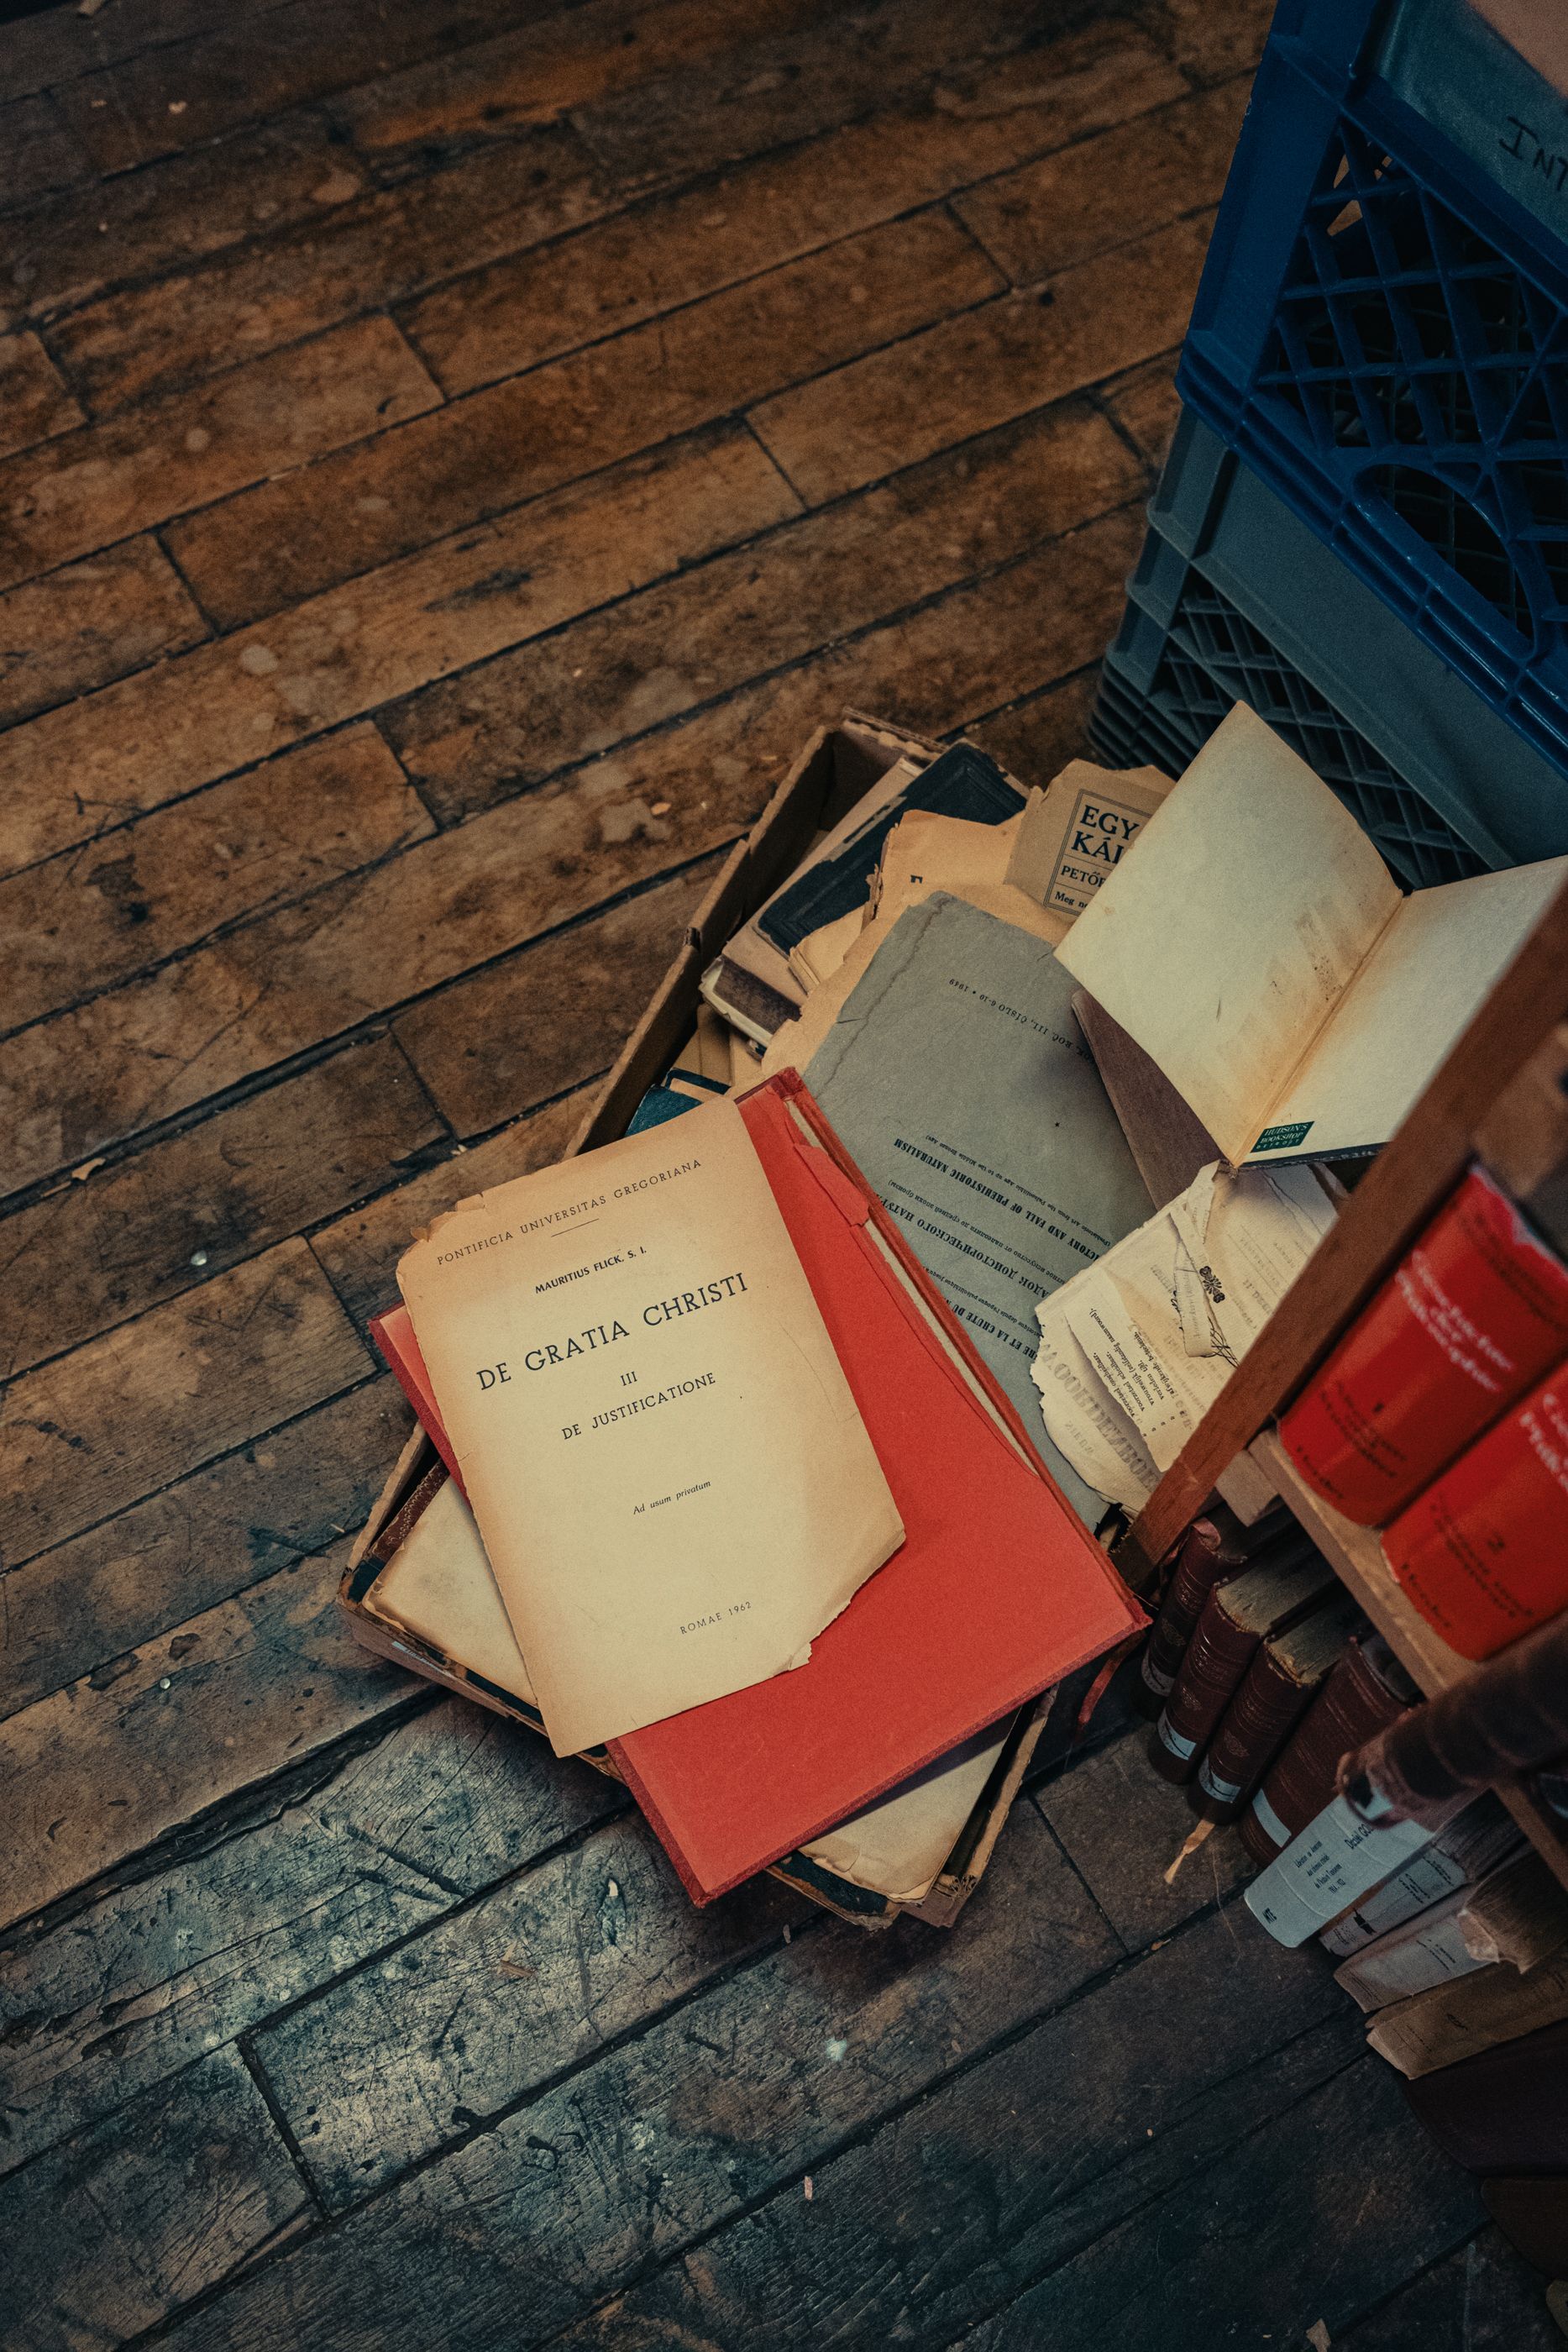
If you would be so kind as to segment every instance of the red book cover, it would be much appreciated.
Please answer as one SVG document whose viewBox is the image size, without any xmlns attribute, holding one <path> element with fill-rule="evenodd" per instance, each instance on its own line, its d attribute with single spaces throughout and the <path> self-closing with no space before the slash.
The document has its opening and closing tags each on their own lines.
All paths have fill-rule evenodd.
<svg viewBox="0 0 1568 2352">
<path fill-rule="evenodd" d="M 400 1304 L 372 1318 L 368 1328 L 371 1337 L 394 1375 L 420 1423 L 461 1490 L 463 1484 L 455 1454 L 448 1440 L 407 1307 Z"/>
<path fill-rule="evenodd" d="M 1472 1169 L 1281 1423 L 1281 1442 L 1312 1489 L 1360 1526 L 1385 1526 L 1568 1351 L 1568 1271 L 1484 1171 Z"/>
<path fill-rule="evenodd" d="M 906 1540 L 814 1642 L 806 1665 L 609 1742 L 610 1753 L 698 1904 L 708 1902 L 804 1843 L 1144 1627 L 1145 1614 L 1055 1487 L 1020 1419 L 793 1071 L 782 1073 L 740 1099 L 743 1116 L 901 1513 Z"/>
<path fill-rule="evenodd" d="M 904 1519 L 906 1541 L 816 1640 L 805 1666 L 608 1743 L 612 1756 L 699 1904 L 722 1894 L 1142 1628 L 1143 1612 L 1055 1487 L 1020 1420 L 795 1074 L 788 1071 L 741 1098 L 741 1109 Z"/>
<path fill-rule="evenodd" d="M 1474 1661 L 1489 1657 L 1568 1606 L 1568 1367 L 1559 1367 L 1406 1510 L 1383 1537 L 1384 1552 L 1396 1580 L 1420 1612 L 1460 1654 Z"/>
</svg>

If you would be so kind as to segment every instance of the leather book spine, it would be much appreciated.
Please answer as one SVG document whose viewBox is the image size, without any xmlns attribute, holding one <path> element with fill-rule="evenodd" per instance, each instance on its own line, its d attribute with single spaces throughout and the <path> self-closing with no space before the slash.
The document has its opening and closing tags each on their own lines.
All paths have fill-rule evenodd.
<svg viewBox="0 0 1568 2352">
<path fill-rule="evenodd" d="M 1486 1171 L 1473 1167 L 1281 1423 L 1281 1442 L 1312 1489 L 1360 1526 L 1385 1526 L 1568 1352 L 1568 1270 Z"/>
<path fill-rule="evenodd" d="M 1232 1822 L 1241 1814 L 1250 1793 L 1311 1701 L 1316 1683 L 1302 1681 L 1286 1666 L 1270 1643 L 1263 1643 L 1218 1725 L 1199 1769 L 1193 1801 L 1201 1816 L 1219 1823 Z"/>
<path fill-rule="evenodd" d="M 1365 1640 L 1353 1638 L 1265 1778 L 1239 1824 L 1243 1843 L 1253 1859 L 1268 1864 L 1333 1800 L 1340 1760 L 1393 1721 L 1411 1703 L 1406 1685 L 1392 1683 L 1369 1652 Z"/>
<path fill-rule="evenodd" d="M 1219 1521 L 1207 1517 L 1196 1519 L 1181 1545 L 1167 1589 L 1141 1655 L 1134 1688 L 1134 1702 L 1145 1716 L 1156 1717 L 1168 1699 L 1209 1591 L 1222 1577 L 1241 1564 L 1233 1544 L 1227 1546 Z"/>
<path fill-rule="evenodd" d="M 1154 1768 L 1165 1780 L 1180 1784 L 1194 1779 L 1206 1746 L 1260 1647 L 1262 1633 L 1238 1624 L 1224 1606 L 1225 1587 L 1218 1586 L 1207 1601 L 1175 1685 L 1155 1725 L 1149 1748 Z"/>
<path fill-rule="evenodd" d="M 1394 1578 L 1420 1613 L 1461 1656 L 1485 1660 L 1568 1606 L 1568 1366 L 1560 1366 L 1405 1511 L 1384 1536 L 1384 1551 Z"/>
</svg>

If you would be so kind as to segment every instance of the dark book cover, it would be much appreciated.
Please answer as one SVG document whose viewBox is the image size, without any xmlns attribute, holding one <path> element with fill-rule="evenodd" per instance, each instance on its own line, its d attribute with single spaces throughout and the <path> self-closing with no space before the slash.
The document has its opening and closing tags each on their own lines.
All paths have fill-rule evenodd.
<svg viewBox="0 0 1568 2352">
<path fill-rule="evenodd" d="M 1151 1739 L 1151 1759 L 1161 1776 L 1176 1783 L 1189 1780 L 1197 1774 L 1204 1749 L 1264 1639 L 1295 1625 L 1339 1587 L 1333 1569 L 1311 1549 L 1304 1558 L 1257 1565 L 1213 1587 L 1175 1685 Z"/>
<path fill-rule="evenodd" d="M 1260 1864 L 1268 1864 L 1335 1795 L 1339 1762 L 1419 1700 L 1419 1693 L 1380 1635 L 1354 1636 L 1264 1780 L 1239 1826 L 1247 1852 Z"/>
<path fill-rule="evenodd" d="M 1568 2168 L 1568 2020 L 1500 2043 L 1458 2063 L 1407 2080 L 1403 2086 L 1410 2105 L 1442 2149 L 1461 2166 L 1476 2173 L 1559 2173 Z"/>
<path fill-rule="evenodd" d="M 758 929 L 784 955 L 818 929 L 864 905 L 887 835 L 905 813 L 919 811 L 990 824 L 1003 822 L 1024 808 L 1026 796 L 992 759 L 971 744 L 960 742 L 944 752 L 913 780 L 905 792 L 882 809 L 832 856 L 808 867 L 796 883 L 777 896 L 758 917 Z"/>
<path fill-rule="evenodd" d="M 1347 1641 L 1364 1622 L 1350 1594 L 1335 1592 L 1296 1626 L 1264 1640 L 1215 1730 L 1198 1772 L 1193 1798 L 1199 1814 L 1218 1823 L 1234 1821 L 1345 1648 Z"/>
<path fill-rule="evenodd" d="M 1133 1696 L 1143 1714 L 1156 1717 L 1168 1698 L 1209 1591 L 1218 1582 L 1260 1559 L 1292 1545 L 1304 1552 L 1309 1539 L 1280 1513 L 1252 1526 L 1244 1525 L 1226 1505 L 1217 1501 L 1191 1526 L 1182 1541 L 1149 1637 L 1141 1653 Z"/>
<path fill-rule="evenodd" d="M 1556 2176 L 1506 2176 L 1485 2179 L 1481 2187 L 1482 2199 L 1495 2223 L 1524 2260 L 1551 2278 L 1568 2278 L 1568 2173 Z"/>
</svg>

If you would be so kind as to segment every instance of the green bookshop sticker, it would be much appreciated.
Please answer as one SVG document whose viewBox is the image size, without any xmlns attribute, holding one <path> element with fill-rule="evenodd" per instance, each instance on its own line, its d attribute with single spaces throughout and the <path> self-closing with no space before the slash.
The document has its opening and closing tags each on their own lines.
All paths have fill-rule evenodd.
<svg viewBox="0 0 1568 2352">
<path fill-rule="evenodd" d="M 1312 1121 L 1270 1127 L 1260 1135 L 1253 1148 L 1255 1152 L 1280 1150 L 1298 1148 L 1304 1142 Z"/>
</svg>

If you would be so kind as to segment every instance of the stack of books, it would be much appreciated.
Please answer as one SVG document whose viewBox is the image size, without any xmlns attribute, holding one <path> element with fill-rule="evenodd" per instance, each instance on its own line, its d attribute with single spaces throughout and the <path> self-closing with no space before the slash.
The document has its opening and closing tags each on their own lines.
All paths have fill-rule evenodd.
<svg viewBox="0 0 1568 2352">
<path fill-rule="evenodd" d="M 1554 866 L 1458 885 L 1417 921 L 1341 804 L 1252 713 L 1238 708 L 1180 780 L 1072 763 L 1043 791 L 1027 789 L 972 743 L 941 748 L 853 714 L 815 737 L 701 908 L 675 964 L 566 1160 L 458 1205 L 412 1242 L 375 1335 L 421 1424 L 366 1528 L 342 1594 L 360 1637 L 623 1780 L 698 1903 L 772 1869 L 861 1922 L 954 1917 L 984 1868 L 1057 1685 L 1135 1639 L 1145 1620 L 1104 1547 L 1168 1462 L 1334 1219 L 1339 1189 L 1324 1162 L 1381 1143 L 1558 878 Z M 1246 1531 L 1206 1518 L 1188 1538 L 1144 1667 L 1160 1769 L 1270 1854 L 1319 1811 L 1336 1759 L 1411 1696 L 1320 1558 L 1288 1528 Z M 1229 974 L 1216 1017 L 1209 983 L 1218 941 Z M 1272 1026 L 1260 1034 L 1248 992 L 1267 987 Z"/>
<path fill-rule="evenodd" d="M 717 887 L 576 1150 L 562 1162 L 459 1205 L 412 1242 L 374 1333 L 420 1423 L 369 1521 L 342 1593 L 359 1638 L 623 1780 L 698 1904 L 769 1869 L 861 1925 L 883 1926 L 904 1911 L 949 1925 L 981 1875 L 1060 1682 L 1136 1637 L 1145 1618 L 1094 1536 L 1106 1505 L 1050 1446 L 1030 1372 L 1040 1298 L 1147 1217 L 1150 1198 L 1070 1007 L 1074 982 L 1053 952 L 1098 875 L 1110 872 L 1169 783 L 1076 766 L 1051 793 L 1030 793 L 972 744 L 943 749 L 853 715 L 813 741 Z"/>
</svg>

